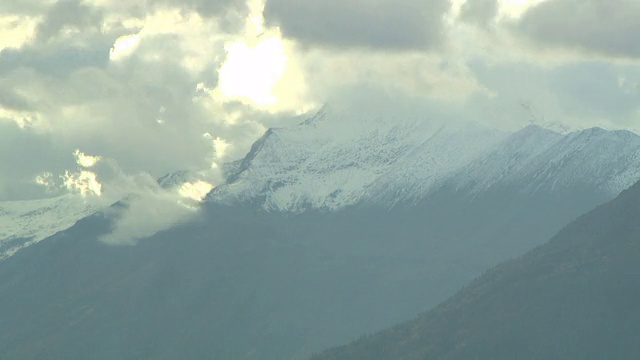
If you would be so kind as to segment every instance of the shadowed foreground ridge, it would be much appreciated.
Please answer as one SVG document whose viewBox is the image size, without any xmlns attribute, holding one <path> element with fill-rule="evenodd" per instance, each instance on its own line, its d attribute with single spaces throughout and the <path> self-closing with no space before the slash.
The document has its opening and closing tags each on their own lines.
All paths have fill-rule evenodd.
<svg viewBox="0 0 640 360">
<path fill-rule="evenodd" d="M 549 242 L 519 259 L 505 263 L 488 272 L 447 301 L 416 319 L 374 335 L 365 337 L 351 344 L 327 351 L 313 358 L 314 360 L 437 359 L 577 359 L 640 359 L 640 182 L 622 193 L 619 197 L 583 216 L 565 228 Z"/>
</svg>

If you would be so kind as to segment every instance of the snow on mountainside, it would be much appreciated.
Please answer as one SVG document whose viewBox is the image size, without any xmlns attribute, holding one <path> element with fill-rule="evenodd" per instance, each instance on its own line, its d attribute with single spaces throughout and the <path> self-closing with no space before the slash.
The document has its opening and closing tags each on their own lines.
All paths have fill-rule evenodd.
<svg viewBox="0 0 640 360">
<path fill-rule="evenodd" d="M 33 200 L 0 202 L 0 261 L 12 256 L 18 251 L 36 243 L 60 231 L 66 230 L 72 226 L 79 220 L 103 209 L 98 203 L 91 204 L 77 194 L 67 194 L 57 197 Z M 163 176 L 157 180 L 159 185 L 165 190 L 178 189 L 186 183 L 195 181 L 201 178 L 200 174 L 187 171 L 177 171 Z M 128 197 L 124 197 L 121 201 L 127 201 Z"/>
<path fill-rule="evenodd" d="M 482 154 L 504 138 L 505 134 L 481 126 L 440 121 L 427 121 L 423 119 L 402 119 L 368 118 L 339 115 L 330 110 L 325 110 L 309 120 L 290 128 L 271 129 L 255 143 L 248 155 L 238 166 L 235 173 L 228 174 L 228 183 L 215 189 L 209 196 L 210 201 L 230 204 L 259 202 L 264 209 L 276 211 L 300 212 L 310 208 L 333 210 L 357 203 L 377 192 L 374 184 L 385 179 L 395 179 L 397 184 L 403 181 L 413 183 L 420 181 L 424 190 Z"/>
<path fill-rule="evenodd" d="M 546 151 L 524 172 L 522 176 L 534 178 L 532 185 L 539 187 L 546 183 L 553 189 L 562 189 L 571 186 L 594 186 L 615 197 L 640 179 L 640 136 L 626 130 L 610 131 L 599 128 L 593 128 L 568 134 Z"/>
<path fill-rule="evenodd" d="M 78 220 L 91 214 L 97 210 L 85 202 L 80 196 L 68 194 L 52 198 L 22 201 L 10 201 L 0 202 L 0 261 L 11 256 L 21 249 L 38 242 L 58 232 L 69 228 Z"/>
<path fill-rule="evenodd" d="M 209 194 L 209 200 L 225 204 L 252 203 L 270 211 L 301 212 L 310 209 L 333 210 L 363 202 L 389 206 L 415 203 L 446 185 L 473 193 L 485 191 L 498 186 L 517 186 L 521 191 L 532 194 L 541 189 L 557 191 L 568 188 L 588 187 L 609 196 L 614 196 L 640 179 L 640 136 L 627 131 L 610 131 L 594 128 L 563 135 L 532 124 L 510 135 L 477 124 L 444 122 L 422 119 L 404 120 L 377 118 L 358 118 L 324 111 L 297 126 L 270 130 L 256 142 L 247 156 L 231 168 L 227 184 L 218 187 Z"/>
<path fill-rule="evenodd" d="M 640 137 L 632 132 L 622 130 L 616 131 L 609 131 L 598 128 L 593 128 L 571 133 L 563 136 L 546 129 L 531 125 L 513 134 L 486 157 L 463 168 L 454 178 L 458 187 L 471 188 L 473 192 L 484 191 L 497 186 L 519 186 L 523 192 L 534 193 L 541 189 L 560 191 L 572 188 L 594 188 L 610 197 L 614 197 L 640 179 Z"/>
</svg>

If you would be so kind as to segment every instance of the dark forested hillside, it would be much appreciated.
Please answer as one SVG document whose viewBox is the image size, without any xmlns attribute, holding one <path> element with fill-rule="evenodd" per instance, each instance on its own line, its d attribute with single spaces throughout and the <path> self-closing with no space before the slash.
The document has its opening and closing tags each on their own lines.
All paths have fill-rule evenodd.
<svg viewBox="0 0 640 360">
<path fill-rule="evenodd" d="M 569 225 L 549 242 L 519 259 L 505 263 L 488 272 L 444 303 L 414 320 L 339 348 L 327 351 L 313 358 L 315 360 L 362 360 L 445 359 L 449 360 L 484 359 L 490 360 L 537 359 L 577 360 L 582 359 L 640 359 L 640 184 L 636 184 L 613 201 L 598 208 Z"/>
</svg>

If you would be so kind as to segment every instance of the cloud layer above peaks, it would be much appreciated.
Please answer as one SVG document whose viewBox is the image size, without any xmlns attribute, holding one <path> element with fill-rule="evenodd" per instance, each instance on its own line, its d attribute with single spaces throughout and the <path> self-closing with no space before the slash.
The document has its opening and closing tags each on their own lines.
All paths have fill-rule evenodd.
<svg viewBox="0 0 640 360">
<path fill-rule="evenodd" d="M 76 150 L 115 161 L 123 175 L 147 174 L 152 179 L 177 170 L 208 172 L 227 161 L 241 158 L 268 127 L 292 125 L 300 121 L 299 114 L 311 113 L 325 102 L 336 102 L 357 112 L 374 101 L 377 109 L 401 116 L 418 116 L 426 120 L 444 114 L 512 130 L 533 122 L 559 128 L 601 127 L 638 129 L 640 121 L 640 48 L 636 40 L 640 4 L 631 0 L 401 0 L 296 1 L 292 0 L 133 0 L 27 0 L 0 2 L 0 184 L 0 200 L 52 196 L 52 188 L 44 185 L 66 173 L 67 191 L 91 188 L 94 179 L 102 184 L 100 191 L 108 194 L 110 183 L 100 171 L 101 162 L 90 168 L 91 159 L 70 157 Z"/>
</svg>

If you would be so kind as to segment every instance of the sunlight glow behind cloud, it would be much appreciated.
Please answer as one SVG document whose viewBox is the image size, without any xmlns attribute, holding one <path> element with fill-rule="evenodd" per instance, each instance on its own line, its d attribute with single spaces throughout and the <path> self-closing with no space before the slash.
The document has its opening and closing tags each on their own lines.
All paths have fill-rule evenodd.
<svg viewBox="0 0 640 360">
<path fill-rule="evenodd" d="M 15 49 L 20 48 L 33 39 L 39 19 L 35 17 L 21 16 L 4 16 L 0 15 L 0 50 L 7 48 L 13 48 Z"/>
<path fill-rule="evenodd" d="M 96 165 L 102 158 L 103 157 L 98 156 L 94 156 L 88 155 L 78 149 L 75 150 L 74 155 L 76 158 L 76 163 L 80 166 L 84 168 L 90 168 Z"/>
<path fill-rule="evenodd" d="M 505 17 L 513 19 L 519 18 L 523 15 L 525 11 L 531 7 L 548 0 L 498 0 L 499 4 L 499 18 Z M 467 0 L 472 1 L 474 0 Z"/>
<path fill-rule="evenodd" d="M 214 187 L 213 185 L 205 181 L 200 180 L 192 183 L 188 182 L 183 184 L 179 189 L 179 194 L 184 197 L 200 202 L 204 200 L 206 196 Z"/>
<path fill-rule="evenodd" d="M 141 37 L 140 33 L 135 34 L 127 35 L 122 36 L 116 40 L 110 52 L 110 60 L 117 61 L 129 56 L 134 52 L 139 45 Z"/>
<path fill-rule="evenodd" d="M 93 195 L 98 196 L 102 196 L 102 184 L 98 181 L 96 173 L 89 171 L 83 170 L 79 172 L 73 172 L 66 171 L 62 177 L 64 186 L 70 191 L 75 193 L 76 192 L 84 197 Z"/>
<path fill-rule="evenodd" d="M 225 98 L 237 98 L 241 100 L 247 100 L 258 105 L 272 105 L 277 102 L 277 98 L 273 92 L 273 89 L 280 79 L 287 66 L 287 57 L 281 39 L 275 35 L 261 40 L 254 46 L 250 46 L 243 40 L 238 40 L 230 44 L 226 48 L 228 58 L 219 71 L 220 78 L 218 89 Z"/>
<path fill-rule="evenodd" d="M 442 28 L 423 26 L 429 18 L 407 14 L 439 0 L 398 2 L 378 0 L 379 8 L 353 0 L 322 6 L 325 16 L 319 19 L 313 4 L 290 0 L 228 0 L 217 2 L 201 0 L 156 0 L 125 2 L 117 0 L 70 1 L 7 1 L 0 16 L 0 101 L 0 148 L 11 155 L 13 138 L 42 149 L 5 158 L 0 179 L 1 196 L 7 199 L 52 195 L 44 189 L 67 190 L 60 177 L 69 168 L 68 182 L 81 179 L 81 169 L 96 173 L 105 195 L 114 184 L 104 171 L 108 164 L 96 163 L 85 154 L 73 164 L 67 157 L 76 147 L 106 154 L 130 173 L 143 172 L 154 178 L 176 170 L 221 171 L 223 163 L 241 158 L 268 128 L 290 126 L 300 120 L 290 115 L 314 111 L 320 104 L 342 102 L 356 113 L 369 104 L 360 100 L 381 93 L 405 113 L 426 118 L 441 114 L 421 113 L 405 103 L 417 102 L 504 129 L 515 129 L 527 121 L 515 109 L 523 98 L 537 105 L 547 118 L 578 128 L 592 125 L 637 128 L 638 52 L 633 46 L 634 6 L 630 0 L 615 1 L 616 13 L 629 14 L 629 23 L 599 21 L 602 38 L 581 37 L 598 16 L 596 6 L 614 3 L 596 0 L 581 8 L 585 14 L 581 19 L 563 15 L 572 7 L 569 0 L 466 0 L 467 4 L 487 4 L 472 12 L 483 20 L 475 23 L 460 12 L 465 0 L 449 0 L 440 10 L 429 8 L 427 12 L 446 19 Z M 359 30 L 380 28 L 379 17 L 397 15 L 399 23 L 417 20 L 405 28 L 433 32 L 425 38 L 438 39 L 432 47 L 402 47 L 372 38 L 376 32 Z M 329 26 L 340 27 L 331 39 L 305 30 L 309 24 L 298 21 L 305 16 L 317 19 L 320 34 Z M 409 31 L 399 34 L 411 44 L 421 44 L 423 35 Z M 557 16 L 557 30 L 547 33 L 546 16 Z M 37 174 L 54 173 L 53 178 L 40 177 L 42 188 L 33 186 Z M 204 181 L 220 185 L 223 176 Z M 580 85 L 593 76 L 599 77 L 587 86 Z M 573 47 L 572 36 L 585 40 Z M 607 48 L 619 57 L 610 61 Z M 75 13 L 60 11 L 70 4 Z M 633 57 L 620 61 L 622 54 Z M 203 140 L 203 133 L 214 134 Z"/>
</svg>

